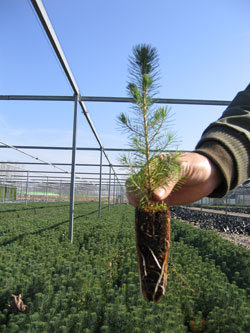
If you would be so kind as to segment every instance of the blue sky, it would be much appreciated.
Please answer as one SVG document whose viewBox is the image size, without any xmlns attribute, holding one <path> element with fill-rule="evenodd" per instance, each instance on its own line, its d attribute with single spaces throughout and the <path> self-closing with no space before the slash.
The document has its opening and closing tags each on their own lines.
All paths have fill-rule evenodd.
<svg viewBox="0 0 250 333">
<path fill-rule="evenodd" d="M 105 1 L 97 0 L 42 0 L 81 92 L 82 96 L 126 96 L 128 58 L 134 45 L 141 43 L 148 43 L 157 48 L 160 58 L 161 85 L 158 97 L 167 98 L 207 99 L 232 100 L 236 93 L 246 87 L 250 80 L 250 0 L 155 0 L 109 0 Z M 0 0 L 0 41 L 1 45 L 0 60 L 0 95 L 22 94 L 51 95 L 72 95 L 72 91 L 51 47 L 29 0 Z M 70 146 L 72 142 L 72 126 L 73 104 L 69 102 L 40 102 L 0 101 L 0 141 L 15 145 L 47 145 Z M 179 149 L 192 150 L 208 124 L 219 117 L 225 107 L 172 105 L 173 129 L 181 139 Z M 129 104 L 107 103 L 91 103 L 87 102 L 86 106 L 104 147 L 126 147 L 127 139 L 117 128 L 115 119 L 120 112 L 129 110 Z M 79 114 L 77 145 L 83 147 L 98 147 L 83 115 Z M 30 152 L 50 162 L 69 162 L 72 156 L 67 152 L 45 151 Z M 1 149 L 0 160 L 28 161 L 29 159 L 19 153 Z M 77 161 L 85 163 L 98 162 L 98 153 L 85 153 L 77 154 Z M 112 162 L 116 162 L 117 154 L 108 153 Z"/>
</svg>

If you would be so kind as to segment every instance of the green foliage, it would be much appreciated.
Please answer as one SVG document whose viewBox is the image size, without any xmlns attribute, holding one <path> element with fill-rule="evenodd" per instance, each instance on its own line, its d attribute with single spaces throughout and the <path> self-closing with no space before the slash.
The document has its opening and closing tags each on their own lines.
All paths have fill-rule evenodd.
<svg viewBox="0 0 250 333">
<path fill-rule="evenodd" d="M 54 203 L 49 207 L 40 208 L 42 204 L 34 204 L 33 209 L 39 207 L 39 215 L 35 214 L 8 219 L 6 213 L 12 214 L 15 209 L 22 215 L 21 206 L 1 205 L 1 212 L 5 215 L 5 219 L 1 219 L 0 228 L 0 332 L 16 332 L 30 333 L 37 332 L 81 332 L 170 333 L 182 333 L 191 331 L 191 327 L 204 327 L 204 332 L 222 332 L 233 333 L 250 331 L 249 323 L 250 313 L 247 278 L 247 267 L 249 267 L 249 251 L 243 250 L 205 230 L 199 230 L 180 222 L 173 221 L 173 239 L 170 258 L 167 292 L 159 304 L 146 303 L 141 295 L 138 278 L 134 228 L 134 211 L 131 206 L 123 205 L 113 206 L 108 213 L 107 205 L 102 207 L 102 219 L 98 221 L 98 207 L 96 203 L 87 203 L 77 204 L 75 208 L 74 243 L 70 243 L 67 238 L 68 230 L 68 215 L 69 205 Z M 20 294 L 27 307 L 27 312 L 15 315 L 7 312 L 11 294 Z M 233 262 L 235 252 L 238 263 Z"/>
<path fill-rule="evenodd" d="M 232 243 L 224 239 L 212 231 L 198 229 L 177 220 L 172 223 L 172 239 L 175 241 L 182 242 L 198 249 L 198 254 L 202 257 L 204 261 L 208 261 L 212 260 L 227 277 L 231 283 L 236 283 L 240 288 L 244 288 L 250 295 L 250 252 L 241 246 L 236 246 Z"/>
<path fill-rule="evenodd" d="M 122 130 L 129 134 L 129 145 L 134 150 L 133 154 L 127 155 L 123 155 L 121 162 L 129 168 L 131 175 L 128 185 L 130 191 L 135 191 L 141 199 L 141 205 L 149 204 L 152 198 L 152 193 L 157 187 L 161 186 L 172 179 L 179 171 L 179 165 L 177 162 L 177 154 L 168 156 L 168 158 L 161 156 L 168 149 L 173 140 L 173 136 L 169 131 L 169 126 L 167 126 L 166 121 L 169 117 L 169 110 L 165 107 L 155 107 L 153 98 L 157 90 L 159 77 L 158 73 L 159 61 L 157 50 L 149 45 L 143 44 L 134 47 L 133 54 L 129 59 L 129 77 L 130 81 L 127 87 L 129 96 L 133 99 L 132 112 L 133 116 L 131 117 L 123 113 L 117 118 Z"/>
</svg>

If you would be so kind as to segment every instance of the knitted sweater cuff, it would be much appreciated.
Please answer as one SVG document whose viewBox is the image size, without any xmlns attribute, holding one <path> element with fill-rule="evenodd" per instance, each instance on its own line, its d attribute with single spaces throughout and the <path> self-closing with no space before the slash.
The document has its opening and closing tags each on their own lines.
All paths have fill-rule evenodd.
<svg viewBox="0 0 250 333">
<path fill-rule="evenodd" d="M 250 143 L 243 134 L 221 125 L 218 125 L 210 128 L 205 132 L 196 147 L 195 152 L 199 153 L 210 159 L 221 173 L 222 181 L 219 187 L 212 193 L 208 196 L 219 198 L 225 196 L 228 192 L 241 184 L 250 177 L 250 156 L 249 158 Z"/>
</svg>

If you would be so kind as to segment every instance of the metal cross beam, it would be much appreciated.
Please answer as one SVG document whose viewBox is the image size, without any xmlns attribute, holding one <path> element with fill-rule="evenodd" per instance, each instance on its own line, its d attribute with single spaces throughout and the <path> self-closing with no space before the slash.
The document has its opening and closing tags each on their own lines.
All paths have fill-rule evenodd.
<svg viewBox="0 0 250 333">
<path fill-rule="evenodd" d="M 224 106 L 228 106 L 230 103 L 230 101 L 222 100 L 212 100 L 190 99 L 181 99 L 161 98 L 153 99 L 154 103 L 163 104 L 171 104 L 194 105 L 205 105 Z M 47 95 L 49 96 L 43 95 L 0 95 L 0 100 L 22 100 L 45 101 L 74 101 L 74 97 L 70 96 L 57 96 Z M 94 96 L 80 96 L 80 101 L 93 102 L 106 102 L 111 103 L 109 102 L 124 103 L 134 103 L 133 99 L 128 97 L 116 97 Z"/>
</svg>

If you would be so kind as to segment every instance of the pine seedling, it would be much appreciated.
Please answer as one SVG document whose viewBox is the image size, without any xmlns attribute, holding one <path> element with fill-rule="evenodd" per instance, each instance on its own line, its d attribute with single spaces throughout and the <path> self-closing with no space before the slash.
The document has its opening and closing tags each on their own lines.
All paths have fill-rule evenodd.
<svg viewBox="0 0 250 333">
<path fill-rule="evenodd" d="M 170 145 L 174 140 L 173 135 L 169 133 L 169 125 L 166 121 L 169 117 L 169 110 L 165 107 L 155 107 L 155 100 L 154 98 L 158 88 L 159 73 L 158 69 L 159 65 L 159 59 L 156 49 L 146 44 L 137 45 L 133 50 L 133 54 L 129 59 L 129 82 L 127 87 L 129 96 L 133 99 L 132 108 L 132 117 L 123 113 L 118 118 L 121 128 L 128 133 L 129 143 L 134 152 L 129 155 L 124 155 L 121 162 L 129 168 L 131 175 L 127 183 L 128 191 L 133 191 L 140 200 L 139 204 L 135 212 L 135 221 L 136 241 L 138 264 L 141 289 L 144 298 L 148 301 L 158 302 L 162 295 L 164 295 L 167 282 L 168 256 L 170 245 L 170 212 L 165 202 L 157 203 L 152 197 L 154 190 L 173 180 L 179 172 L 180 167 L 177 160 L 178 154 L 165 154 Z"/>
<path fill-rule="evenodd" d="M 131 176 L 128 183 L 128 190 L 135 192 L 140 199 L 140 207 L 156 205 L 152 200 L 152 194 L 155 189 L 165 184 L 173 179 L 179 171 L 179 165 L 177 161 L 178 154 L 163 155 L 175 141 L 173 134 L 169 130 L 170 122 L 165 121 L 170 119 L 169 109 L 165 106 L 156 107 L 154 97 L 158 90 L 159 73 L 158 69 L 159 65 L 159 58 L 156 49 L 144 43 L 133 48 L 133 56 L 129 57 L 129 82 L 127 88 L 129 96 L 133 99 L 132 108 L 132 116 L 123 113 L 117 118 L 121 127 L 128 135 L 130 148 L 133 150 L 133 154 L 123 155 L 121 159 L 122 164 L 127 166 L 130 172 Z"/>
</svg>

